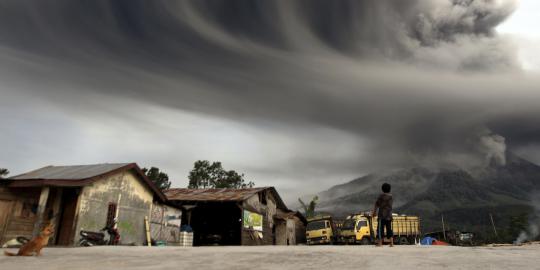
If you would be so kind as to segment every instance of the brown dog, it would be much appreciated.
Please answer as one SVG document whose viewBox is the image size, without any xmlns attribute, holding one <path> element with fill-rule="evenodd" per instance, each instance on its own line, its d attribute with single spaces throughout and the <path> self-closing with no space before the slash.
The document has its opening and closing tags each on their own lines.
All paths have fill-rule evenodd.
<svg viewBox="0 0 540 270">
<path fill-rule="evenodd" d="M 4 254 L 7 256 L 31 256 L 35 254 L 36 256 L 40 256 L 42 248 L 48 244 L 49 238 L 54 232 L 52 224 L 47 225 L 42 231 L 39 236 L 36 237 L 27 243 L 22 246 L 19 250 L 17 254 L 5 251 Z"/>
</svg>

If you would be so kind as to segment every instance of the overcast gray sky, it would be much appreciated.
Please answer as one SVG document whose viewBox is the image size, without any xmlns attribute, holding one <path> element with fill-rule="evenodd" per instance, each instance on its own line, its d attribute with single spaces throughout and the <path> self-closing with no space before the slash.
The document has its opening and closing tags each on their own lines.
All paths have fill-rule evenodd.
<svg viewBox="0 0 540 270">
<path fill-rule="evenodd" d="M 43 166 L 113 162 L 136 162 L 141 166 L 157 166 L 168 173 L 175 186 L 186 186 L 188 173 L 196 159 L 221 160 L 226 168 L 244 172 L 247 178 L 261 186 L 276 186 L 288 202 L 303 194 L 317 192 L 369 172 L 409 166 L 461 166 L 482 163 L 487 157 L 509 150 L 538 163 L 540 159 L 539 53 L 540 5 L 536 0 L 409 0 L 403 1 L 381 0 L 294 0 L 259 1 L 251 0 L 191 1 L 33 1 L 0 1 L 0 114 L 2 118 L 0 137 L 0 165 L 15 174 Z"/>
</svg>

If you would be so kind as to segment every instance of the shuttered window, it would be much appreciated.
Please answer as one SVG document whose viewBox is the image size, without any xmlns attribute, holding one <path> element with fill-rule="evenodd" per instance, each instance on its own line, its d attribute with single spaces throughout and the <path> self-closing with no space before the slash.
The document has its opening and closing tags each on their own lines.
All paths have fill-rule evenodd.
<svg viewBox="0 0 540 270">
<path fill-rule="evenodd" d="M 116 215 L 117 205 L 116 203 L 109 203 L 108 207 L 107 218 L 107 226 L 109 226 L 113 225 L 115 216 Z"/>
</svg>

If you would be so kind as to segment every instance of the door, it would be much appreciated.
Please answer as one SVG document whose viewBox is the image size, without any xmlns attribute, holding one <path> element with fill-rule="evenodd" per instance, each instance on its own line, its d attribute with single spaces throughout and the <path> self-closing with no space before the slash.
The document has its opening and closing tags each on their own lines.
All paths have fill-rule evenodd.
<svg viewBox="0 0 540 270">
<path fill-rule="evenodd" d="M 8 219 L 11 214 L 13 202 L 12 201 L 6 200 L 0 200 L 0 244 L 3 244 L 3 238 L 6 228 L 8 224 Z"/>
<path fill-rule="evenodd" d="M 62 196 L 61 206 L 62 210 L 58 231 L 57 245 L 69 245 L 73 244 L 74 232 L 74 227 L 76 207 L 77 207 L 78 195 L 77 189 L 64 189 Z"/>
</svg>

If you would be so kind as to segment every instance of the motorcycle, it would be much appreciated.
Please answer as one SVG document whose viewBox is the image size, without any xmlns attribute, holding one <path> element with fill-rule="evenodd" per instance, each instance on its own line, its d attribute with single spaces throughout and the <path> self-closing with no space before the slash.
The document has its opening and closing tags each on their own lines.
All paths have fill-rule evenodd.
<svg viewBox="0 0 540 270">
<path fill-rule="evenodd" d="M 116 226 L 116 221 L 111 224 L 105 227 L 99 232 L 88 231 L 82 230 L 80 232 L 81 239 L 79 241 L 79 246 L 85 246 L 108 245 L 118 245 L 120 241 L 120 235 Z M 106 231 L 109 236 L 108 240 L 105 238 L 105 234 L 101 232 Z"/>
</svg>

